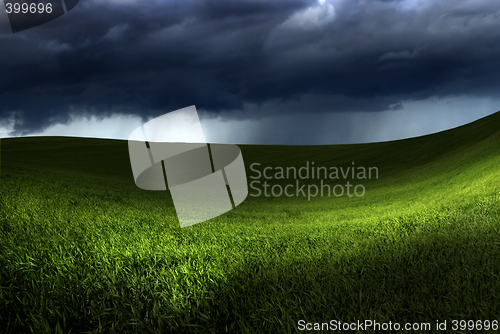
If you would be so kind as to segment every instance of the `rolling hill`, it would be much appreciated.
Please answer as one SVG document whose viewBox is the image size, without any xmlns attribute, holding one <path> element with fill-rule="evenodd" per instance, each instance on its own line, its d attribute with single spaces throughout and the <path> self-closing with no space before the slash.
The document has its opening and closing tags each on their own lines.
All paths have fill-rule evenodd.
<svg viewBox="0 0 500 334">
<path fill-rule="evenodd" d="M 274 146 L 240 145 L 249 183 L 255 181 L 246 200 L 235 209 L 211 220 L 184 229 L 180 229 L 169 192 L 144 191 L 134 186 L 126 141 L 67 137 L 30 137 L 1 139 L 0 227 L 0 319 L 6 333 L 31 332 L 81 333 L 244 332 L 272 333 L 301 331 L 317 323 L 325 329 L 370 319 L 380 324 L 399 323 L 401 330 L 407 323 L 437 333 L 436 322 L 446 321 L 449 331 L 457 320 L 475 320 L 494 329 L 500 316 L 500 111 L 464 126 L 417 138 L 369 144 L 306 146 Z M 378 177 L 359 178 L 347 173 L 337 178 L 276 178 L 279 167 L 298 170 L 313 165 L 346 172 L 348 168 L 376 168 Z M 364 190 L 362 196 L 307 196 L 307 189 L 338 186 L 345 190 L 348 181 Z M 265 181 L 278 192 L 289 185 L 294 196 L 256 195 Z M 271 178 L 257 177 L 267 167 Z M 299 184 L 304 186 L 306 197 L 297 191 Z"/>
</svg>

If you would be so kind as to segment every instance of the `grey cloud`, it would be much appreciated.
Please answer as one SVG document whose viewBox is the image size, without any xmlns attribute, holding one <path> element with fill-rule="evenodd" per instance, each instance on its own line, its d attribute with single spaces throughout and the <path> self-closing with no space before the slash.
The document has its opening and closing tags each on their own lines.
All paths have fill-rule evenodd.
<svg viewBox="0 0 500 334">
<path fill-rule="evenodd" d="M 103 37 L 104 40 L 114 41 L 118 41 L 123 38 L 124 38 L 126 33 L 129 29 L 129 25 L 126 23 L 124 24 L 118 25 L 111 27 Z"/>
<path fill-rule="evenodd" d="M 416 100 L 453 94 L 487 95 L 496 93 L 500 87 L 500 3 L 496 1 L 420 1 L 417 7 L 410 6 L 416 1 L 368 1 L 328 0 L 320 6 L 316 1 L 253 0 L 233 1 L 228 0 L 148 1 L 126 3 L 115 1 L 82 0 L 71 13 L 41 26 L 15 34 L 0 33 L 2 49 L 0 72 L 0 118 L 7 118 L 11 111 L 23 111 L 24 122 L 16 125 L 17 134 L 48 126 L 55 122 L 67 122 L 70 110 L 89 110 L 101 116 L 114 112 L 137 114 L 145 118 L 194 104 L 200 109 L 212 114 L 233 111 L 236 118 L 291 112 L 310 114 L 341 111 L 380 111 L 395 108 L 404 100 Z M 314 29 L 293 29 L 293 25 L 306 18 L 317 23 Z M 321 15 L 316 21 L 311 16 Z"/>
</svg>

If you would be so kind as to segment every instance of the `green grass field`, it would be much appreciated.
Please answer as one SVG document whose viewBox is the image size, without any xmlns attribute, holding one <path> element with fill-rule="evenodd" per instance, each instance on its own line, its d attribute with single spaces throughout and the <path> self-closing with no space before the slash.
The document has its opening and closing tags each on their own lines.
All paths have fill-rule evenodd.
<svg viewBox="0 0 500 334">
<path fill-rule="evenodd" d="M 378 168 L 379 179 L 354 180 L 367 188 L 364 196 L 320 197 L 249 197 L 237 208 L 209 221 L 180 229 L 169 192 L 144 191 L 134 186 L 126 141 L 59 137 L 37 137 L 1 139 L 0 229 L 0 332 L 9 333 L 240 333 L 286 333 L 299 331 L 298 320 L 321 323 L 333 321 L 352 322 L 368 320 L 397 323 L 430 323 L 434 333 L 436 321 L 446 321 L 450 333 L 453 320 L 500 321 L 500 116 L 499 112 L 470 124 L 428 136 L 382 143 L 324 146 L 262 146 L 240 145 L 249 177 L 255 175 L 248 167 L 253 163 L 274 167 L 303 166 L 309 161 L 318 166 L 373 166 Z M 287 185 L 291 180 L 267 180 L 272 184 Z M 461 329 L 454 333 L 478 332 Z M 313 184 L 319 180 L 300 180 Z M 331 185 L 345 181 L 330 180 Z"/>
</svg>

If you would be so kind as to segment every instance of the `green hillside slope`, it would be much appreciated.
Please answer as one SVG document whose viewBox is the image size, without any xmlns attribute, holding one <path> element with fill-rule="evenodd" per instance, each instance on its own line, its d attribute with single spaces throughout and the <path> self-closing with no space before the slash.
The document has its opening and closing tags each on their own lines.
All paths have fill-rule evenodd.
<svg viewBox="0 0 500 334">
<path fill-rule="evenodd" d="M 267 332 L 272 333 L 300 331 L 304 322 L 347 322 L 373 320 L 382 323 L 419 322 L 422 330 L 430 322 L 430 331 L 436 331 L 436 321 L 447 321 L 450 330 L 453 320 L 476 320 L 493 327 L 500 319 L 500 217 L 500 112 L 466 125 L 423 137 L 372 144 L 310 146 L 267 146 L 241 145 L 249 183 L 256 181 L 247 199 L 235 209 L 208 221 L 181 230 L 169 192 L 141 191 L 133 182 L 126 141 L 82 138 L 50 137 L 9 138 L 1 141 L 0 227 L 0 320 L 7 333 L 28 332 L 159 332 Z M 271 166 L 274 176 L 279 167 L 298 169 L 314 162 L 315 167 L 331 168 L 376 167 L 378 178 L 255 179 L 258 171 Z M 344 185 L 348 182 L 363 186 L 364 196 L 307 196 L 307 187 Z M 294 196 L 254 196 L 265 181 L 278 190 L 290 185 Z M 304 186 L 306 197 L 296 192 L 297 182 Z"/>
</svg>

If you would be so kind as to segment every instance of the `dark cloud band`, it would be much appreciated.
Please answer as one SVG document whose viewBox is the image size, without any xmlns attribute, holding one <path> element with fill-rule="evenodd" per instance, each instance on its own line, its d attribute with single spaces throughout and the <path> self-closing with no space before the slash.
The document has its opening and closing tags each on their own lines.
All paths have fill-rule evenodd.
<svg viewBox="0 0 500 334">
<path fill-rule="evenodd" d="M 322 4 L 316 1 L 217 0 L 121 2 L 106 0 L 84 0 L 70 13 L 56 20 L 16 34 L 1 34 L 3 51 L 0 72 L 0 119 L 15 111 L 23 111 L 23 121 L 16 124 L 17 135 L 68 120 L 68 113 L 78 110 L 101 115 L 117 112 L 137 114 L 145 118 L 194 104 L 205 111 L 214 113 L 238 110 L 249 115 L 257 112 L 246 107 L 273 104 L 297 101 L 294 112 L 378 111 L 396 108 L 402 101 L 454 94 L 485 95 L 498 94 L 500 72 L 500 4 L 496 1 L 469 2 L 463 1 L 440 3 L 429 1 L 326 1 Z M 279 112 L 267 109 L 267 113 Z"/>
</svg>

